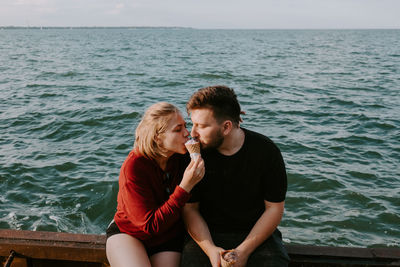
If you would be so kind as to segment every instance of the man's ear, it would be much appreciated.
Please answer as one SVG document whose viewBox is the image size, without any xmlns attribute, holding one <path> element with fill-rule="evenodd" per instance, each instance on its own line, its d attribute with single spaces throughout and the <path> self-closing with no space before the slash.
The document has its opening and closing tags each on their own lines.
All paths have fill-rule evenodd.
<svg viewBox="0 0 400 267">
<path fill-rule="evenodd" d="M 223 135 L 225 135 L 225 136 L 229 134 L 232 129 L 233 125 L 232 122 L 233 121 L 227 120 L 223 122 Z"/>
</svg>

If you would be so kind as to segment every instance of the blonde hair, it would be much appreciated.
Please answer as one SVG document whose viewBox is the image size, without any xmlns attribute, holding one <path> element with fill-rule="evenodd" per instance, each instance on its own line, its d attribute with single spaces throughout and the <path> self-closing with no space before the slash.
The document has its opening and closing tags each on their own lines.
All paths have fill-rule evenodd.
<svg viewBox="0 0 400 267">
<path fill-rule="evenodd" d="M 172 118 L 174 114 L 180 113 L 179 109 L 173 105 L 169 103 L 165 102 L 161 102 L 154 104 L 147 109 L 135 131 L 135 141 L 134 148 L 138 150 L 138 152 L 148 158 L 154 159 L 161 156 L 165 156 L 166 151 L 160 145 L 157 141 L 157 137 L 158 137 L 167 130 L 168 125 Z"/>
</svg>

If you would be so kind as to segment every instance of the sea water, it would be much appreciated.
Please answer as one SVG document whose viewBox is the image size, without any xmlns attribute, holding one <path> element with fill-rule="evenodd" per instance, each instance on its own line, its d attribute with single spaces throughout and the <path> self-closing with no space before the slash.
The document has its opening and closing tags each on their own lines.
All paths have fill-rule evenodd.
<svg viewBox="0 0 400 267">
<path fill-rule="evenodd" d="M 185 115 L 190 129 L 190 121 L 185 112 L 185 103 L 195 90 L 210 85 L 223 84 L 234 88 L 244 112 L 242 127 L 260 132 L 271 138 L 281 149 L 287 167 L 288 187 L 284 217 L 280 225 L 286 243 L 320 245 L 374 247 L 400 247 L 400 30 L 227 30 L 114 28 L 110 29 L 0 29 L 0 228 L 102 234 L 115 213 L 119 169 L 133 145 L 135 129 L 146 107 L 158 101 L 168 101 L 178 106 Z"/>
</svg>

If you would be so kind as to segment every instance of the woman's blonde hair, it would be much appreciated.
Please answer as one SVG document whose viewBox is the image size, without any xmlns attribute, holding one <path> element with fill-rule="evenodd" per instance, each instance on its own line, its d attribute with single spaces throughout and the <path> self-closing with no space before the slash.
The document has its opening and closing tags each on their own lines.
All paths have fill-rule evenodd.
<svg viewBox="0 0 400 267">
<path fill-rule="evenodd" d="M 160 135 L 166 131 L 169 123 L 175 114 L 180 113 L 179 109 L 173 105 L 169 103 L 165 102 L 161 102 L 154 104 L 147 109 L 135 131 L 135 141 L 134 148 L 138 150 L 138 152 L 148 158 L 154 159 L 161 156 L 165 156 L 166 151 L 160 145 L 157 139 Z"/>
</svg>

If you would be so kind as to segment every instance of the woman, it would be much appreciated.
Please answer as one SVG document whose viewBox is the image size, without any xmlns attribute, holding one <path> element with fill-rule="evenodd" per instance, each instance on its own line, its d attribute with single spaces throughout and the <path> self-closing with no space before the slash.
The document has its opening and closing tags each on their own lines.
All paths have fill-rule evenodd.
<svg viewBox="0 0 400 267">
<path fill-rule="evenodd" d="M 201 157 L 189 163 L 183 155 L 187 152 L 184 144 L 188 139 L 189 133 L 186 128 L 186 124 L 181 114 L 177 108 L 169 103 L 162 102 L 153 105 L 146 111 L 136 130 L 135 144 L 122 166 L 120 172 L 119 182 L 118 205 L 114 220 L 107 229 L 107 238 L 106 247 L 107 257 L 112 267 L 123 266 L 155 266 L 172 267 L 179 266 L 183 243 L 184 228 L 181 218 L 181 210 L 190 197 L 190 191 L 204 176 L 204 163 Z"/>
</svg>

